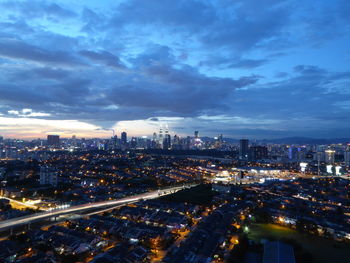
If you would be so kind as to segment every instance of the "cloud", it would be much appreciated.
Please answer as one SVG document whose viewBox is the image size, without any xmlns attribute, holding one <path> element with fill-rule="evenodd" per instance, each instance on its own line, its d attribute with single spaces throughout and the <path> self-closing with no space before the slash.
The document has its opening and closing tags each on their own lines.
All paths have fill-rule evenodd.
<svg viewBox="0 0 350 263">
<path fill-rule="evenodd" d="M 88 58 L 92 61 L 97 63 L 101 63 L 103 65 L 111 67 L 118 69 L 123 69 L 125 68 L 118 57 L 106 51 L 102 51 L 98 52 L 86 50 L 82 50 L 81 52 L 80 50 L 80 54 Z"/>
<path fill-rule="evenodd" d="M 220 57 L 209 58 L 208 60 L 202 61 L 199 62 L 199 66 L 213 67 L 226 68 L 232 68 L 249 69 L 253 69 L 261 66 L 264 65 L 270 61 L 267 59 L 254 59 L 234 58 L 230 58 L 219 56 Z"/>
<path fill-rule="evenodd" d="M 13 110 L 11 110 L 7 112 L 10 114 L 17 115 L 19 115 L 19 111 Z"/>
<path fill-rule="evenodd" d="M 64 137 L 72 136 L 74 134 L 81 137 L 87 137 L 102 136 L 104 137 L 109 136 L 109 132 L 103 131 L 102 130 L 98 131 L 98 126 L 76 120 L 50 120 L 34 118 L 18 117 L 14 118 L 10 117 L 0 117 L 0 133 L 7 137 L 14 137 L 19 136 L 23 138 L 36 138 L 51 133 L 59 134 Z"/>
<path fill-rule="evenodd" d="M 346 104 L 350 97 L 350 93 L 343 89 L 340 89 L 339 83 L 344 81 L 349 83 L 350 77 L 346 72 L 331 72 L 321 68 L 314 66 L 299 65 L 294 68 L 294 72 L 290 77 L 286 78 L 247 89 L 237 91 L 236 98 L 234 102 L 235 107 L 232 109 L 238 114 L 245 114 L 245 116 L 255 116 L 259 113 L 263 119 L 265 115 L 274 119 L 283 119 L 290 120 L 291 125 L 297 126 L 297 123 L 304 121 L 304 130 L 306 127 L 324 129 L 330 124 L 347 127 L 346 123 L 338 124 L 338 117 L 344 120 L 350 120 L 347 113 L 341 107 Z"/>
<path fill-rule="evenodd" d="M 185 0 L 174 1 L 168 0 L 164 0 L 161 4 L 155 0 L 150 0 L 146 2 L 140 2 L 136 0 L 131 0 L 123 3 L 118 6 L 116 15 L 113 17 L 112 22 L 114 26 L 121 25 L 127 26 L 128 24 L 145 25 L 161 25 L 170 27 L 174 30 L 178 28 L 191 31 L 192 32 L 203 29 L 203 25 L 214 22 L 217 13 L 211 4 L 199 1 Z"/>
<path fill-rule="evenodd" d="M 132 0 L 120 4 L 116 9 L 116 13 L 112 18 L 110 23 L 112 28 L 118 31 L 131 32 L 134 28 L 139 31 L 145 28 L 155 34 L 160 34 L 171 33 L 175 39 L 179 37 L 184 38 L 189 37 L 194 43 L 199 45 L 204 48 L 210 48 L 215 47 L 217 50 L 224 49 L 228 50 L 245 51 L 261 46 L 267 46 L 269 42 L 279 40 L 284 42 L 284 33 L 283 29 L 288 25 L 290 13 L 288 1 L 266 1 L 267 4 L 256 1 L 234 1 L 206 2 L 191 0 L 172 1 L 170 0 L 162 1 L 162 5 L 157 1 L 153 0 L 142 3 L 138 1 Z"/>
<path fill-rule="evenodd" d="M 193 67 L 186 65 L 175 67 L 170 49 L 163 47 L 157 47 L 157 50 L 151 50 L 132 60 L 132 67 L 127 68 L 119 63 L 117 57 L 107 52 L 82 52 L 94 60 L 118 68 L 123 67 L 123 71 L 110 71 L 105 67 L 88 66 L 78 72 L 69 68 L 65 69 L 53 68 L 47 66 L 28 69 L 19 69 L 15 66 L 6 67 L 7 73 L 2 85 L 0 79 L 0 88 L 3 92 L 0 101 L 13 108 L 30 108 L 37 112 L 46 112 L 51 114 L 49 118 L 71 118 L 78 117 L 85 120 L 94 121 L 102 118 L 108 121 L 124 118 L 145 118 L 161 114 L 169 116 L 182 115 L 186 116 L 197 115 L 203 112 L 221 111 L 230 108 L 225 98 L 237 89 L 251 85 L 257 82 L 260 77 L 254 76 L 244 76 L 237 79 L 228 78 L 210 77 L 200 73 Z M 15 94 L 20 90 L 20 95 Z M 15 80 L 15 84 L 9 84 Z"/>
<path fill-rule="evenodd" d="M 110 90 L 107 96 L 114 103 L 123 107 L 142 107 L 147 109 L 154 113 L 163 111 L 168 113 L 170 112 L 187 115 L 191 114 L 195 115 L 207 110 L 221 110 L 229 108 L 225 98 L 236 89 L 251 85 L 257 82 L 259 78 L 256 76 L 250 76 L 242 77 L 238 79 L 226 78 L 208 77 L 198 72 L 193 68 L 188 66 L 184 66 L 180 68 L 175 68 L 172 66 L 156 60 L 149 64 L 139 64 L 138 67 L 142 75 L 125 85 L 119 85 Z"/>
<path fill-rule="evenodd" d="M 97 133 L 116 125 L 131 132 L 131 126 L 147 123 L 144 134 L 165 121 L 180 133 L 192 133 L 192 128 L 215 134 L 215 129 L 227 133 L 268 134 L 297 133 L 326 130 L 331 126 L 347 129 L 350 76 L 343 51 L 349 39 L 349 21 L 346 15 L 348 1 L 337 0 L 331 3 L 302 3 L 292 0 L 199 1 L 195 0 L 165 1 L 143 1 L 130 0 L 118 2 L 87 2 L 83 4 L 51 1 L 5 1 L 1 2 L 0 27 L 0 113 L 7 118 L 53 120 L 75 120 L 95 126 Z"/>
<path fill-rule="evenodd" d="M 35 112 L 31 109 L 22 109 L 21 111 L 13 110 L 6 111 L 11 115 L 15 115 L 21 117 L 47 117 L 51 115 L 52 114 L 41 112 Z"/>
<path fill-rule="evenodd" d="M 66 52 L 62 51 L 50 51 L 40 47 L 25 43 L 25 42 L 13 39 L 4 39 L 3 37 L 0 41 L 0 56 L 5 58 L 16 59 L 33 62 L 55 65 L 66 66 L 82 66 L 83 64 L 76 58 L 70 54 Z"/>
<path fill-rule="evenodd" d="M 59 18 L 65 18 L 63 19 L 71 18 L 77 15 L 71 10 L 66 9 L 55 3 L 49 3 L 46 1 L 39 1 L 35 0 L 29 1 L 24 1 L 10 0 L 12 1 L 7 1 L 0 4 L 3 8 L 11 10 L 17 12 L 22 16 L 30 18 L 39 18 L 43 17 L 52 18 L 52 17 Z"/>
</svg>

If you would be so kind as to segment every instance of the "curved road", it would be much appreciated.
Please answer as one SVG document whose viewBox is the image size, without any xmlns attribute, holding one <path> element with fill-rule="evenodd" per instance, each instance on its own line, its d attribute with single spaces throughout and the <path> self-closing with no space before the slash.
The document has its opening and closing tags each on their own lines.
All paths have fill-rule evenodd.
<svg viewBox="0 0 350 263">
<path fill-rule="evenodd" d="M 29 224 L 35 221 L 38 221 L 66 214 L 74 213 L 79 212 L 86 210 L 99 208 L 103 208 L 107 206 L 117 205 L 121 205 L 141 200 L 151 199 L 157 198 L 160 196 L 167 195 L 185 188 L 182 186 L 175 187 L 153 191 L 137 195 L 123 198 L 118 200 L 106 201 L 91 203 L 80 205 L 75 206 L 59 210 L 50 211 L 38 213 L 27 216 L 14 218 L 0 222 L 0 231 L 2 231 L 14 227 L 21 225 Z M 185 186 L 188 187 L 192 187 L 195 185 Z"/>
</svg>

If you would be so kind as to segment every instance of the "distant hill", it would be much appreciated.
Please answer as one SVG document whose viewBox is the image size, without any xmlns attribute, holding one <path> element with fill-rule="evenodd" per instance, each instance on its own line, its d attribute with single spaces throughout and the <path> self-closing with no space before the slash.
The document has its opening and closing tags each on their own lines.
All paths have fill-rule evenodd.
<svg viewBox="0 0 350 263">
<path fill-rule="evenodd" d="M 320 145 L 325 144 L 350 143 L 350 138 L 339 138 L 319 139 L 304 137 L 286 137 L 286 138 L 259 140 L 261 142 L 267 142 L 281 144 L 315 144 Z"/>
<path fill-rule="evenodd" d="M 350 143 L 350 137 L 348 138 L 330 138 L 326 139 L 322 138 L 297 137 L 284 137 L 286 138 L 266 139 L 262 139 L 258 140 L 254 139 L 250 139 L 250 141 L 254 141 L 260 143 L 267 143 L 286 144 L 299 144 L 320 145 L 325 144 Z M 235 144 L 239 143 L 239 139 L 233 138 L 224 138 L 224 141 L 231 143 L 235 143 Z M 211 141 L 215 140 L 211 137 L 207 137 L 205 136 L 200 138 L 204 141 Z"/>
<path fill-rule="evenodd" d="M 251 141 L 255 141 L 261 143 L 266 143 L 287 144 L 303 144 L 320 145 L 325 144 L 350 143 L 350 137 L 348 138 L 330 138 L 326 139 L 320 138 L 297 137 L 285 137 L 287 138 L 266 139 L 255 140 L 251 139 Z M 224 138 L 224 140 L 230 143 L 239 143 L 239 139 L 228 138 Z"/>
</svg>

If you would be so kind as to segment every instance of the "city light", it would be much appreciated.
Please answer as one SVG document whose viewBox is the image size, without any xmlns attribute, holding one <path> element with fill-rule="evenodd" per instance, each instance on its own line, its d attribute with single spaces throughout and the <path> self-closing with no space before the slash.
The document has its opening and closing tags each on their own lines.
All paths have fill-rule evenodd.
<svg viewBox="0 0 350 263">
<path fill-rule="evenodd" d="M 350 116 L 350 56 L 350 0 L 314 1 L 264 1 L 260 0 L 214 1 L 183 0 L 179 1 L 108 1 L 2 0 L 0 4 L 0 202 L 0 262 L 129 262 L 170 263 L 203 262 L 221 263 L 236 262 L 345 262 L 350 256 Z"/>
</svg>

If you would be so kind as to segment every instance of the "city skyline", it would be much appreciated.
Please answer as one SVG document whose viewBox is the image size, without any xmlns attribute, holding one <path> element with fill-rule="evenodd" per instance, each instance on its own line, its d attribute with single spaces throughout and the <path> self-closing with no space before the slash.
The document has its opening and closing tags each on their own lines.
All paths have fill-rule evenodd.
<svg viewBox="0 0 350 263">
<path fill-rule="evenodd" d="M 280 0 L 0 0 L 0 262 L 27 263 L 51 262 L 56 263 L 205 263 L 278 263 L 324 263 L 343 262 L 350 254 L 350 0 L 322 0 L 316 1 Z"/>
<path fill-rule="evenodd" d="M 349 91 L 350 75 L 350 50 L 347 45 L 350 41 L 349 1 L 338 0 L 334 1 L 302 2 L 293 0 L 277 1 L 200 1 L 132 1 L 78 1 L 0 1 L 2 12 L 0 16 L 0 68 L 0 137 L 26 139 L 45 138 L 47 134 L 58 134 L 64 137 L 111 137 L 111 128 L 119 133 L 125 131 L 132 136 L 152 135 L 162 123 L 167 123 L 172 132 L 181 136 L 192 135 L 194 130 L 198 130 L 205 136 L 215 136 L 222 133 L 226 137 L 260 139 L 298 136 L 317 138 L 347 138 L 350 127 L 350 95 Z"/>
</svg>

